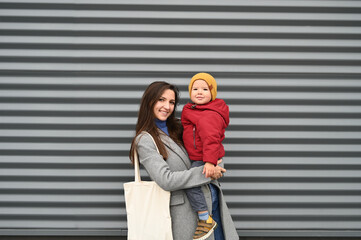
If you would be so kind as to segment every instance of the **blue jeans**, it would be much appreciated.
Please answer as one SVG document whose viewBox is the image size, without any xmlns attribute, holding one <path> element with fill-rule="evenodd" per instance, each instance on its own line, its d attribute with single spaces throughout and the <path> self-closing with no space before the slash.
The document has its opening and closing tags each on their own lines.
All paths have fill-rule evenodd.
<svg viewBox="0 0 361 240">
<path fill-rule="evenodd" d="M 209 184 L 210 190 L 211 190 L 212 200 L 212 215 L 213 219 L 217 222 L 218 226 L 215 230 L 214 232 L 214 236 L 215 240 L 224 240 L 224 238 L 222 222 L 220 211 L 219 202 L 219 193 L 217 187 L 212 184 Z"/>
</svg>

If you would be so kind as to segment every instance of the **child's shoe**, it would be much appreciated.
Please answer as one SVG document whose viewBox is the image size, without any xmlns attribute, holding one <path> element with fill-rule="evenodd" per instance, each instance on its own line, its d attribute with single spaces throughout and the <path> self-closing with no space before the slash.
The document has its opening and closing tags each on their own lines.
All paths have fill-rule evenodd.
<svg viewBox="0 0 361 240">
<path fill-rule="evenodd" d="M 211 216 L 208 216 L 210 217 L 206 220 L 198 220 L 198 224 L 194 235 L 193 238 L 193 240 L 204 240 L 208 238 L 213 232 L 216 227 L 217 227 L 217 223 L 215 222 Z"/>
</svg>

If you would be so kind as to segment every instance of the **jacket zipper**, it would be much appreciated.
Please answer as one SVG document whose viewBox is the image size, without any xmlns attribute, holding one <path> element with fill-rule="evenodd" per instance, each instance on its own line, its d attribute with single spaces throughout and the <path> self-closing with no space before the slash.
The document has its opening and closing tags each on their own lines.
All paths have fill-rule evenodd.
<svg viewBox="0 0 361 240">
<path fill-rule="evenodd" d="M 193 136 L 194 144 L 194 148 L 197 149 L 196 144 L 196 132 L 195 134 L 196 130 L 195 126 L 193 126 Z"/>
<path fill-rule="evenodd" d="M 194 144 L 194 148 L 197 149 L 196 144 L 196 128 L 197 127 L 193 126 L 193 136 Z M 197 105 L 195 104 L 190 107 L 193 109 L 195 109 Z"/>
</svg>

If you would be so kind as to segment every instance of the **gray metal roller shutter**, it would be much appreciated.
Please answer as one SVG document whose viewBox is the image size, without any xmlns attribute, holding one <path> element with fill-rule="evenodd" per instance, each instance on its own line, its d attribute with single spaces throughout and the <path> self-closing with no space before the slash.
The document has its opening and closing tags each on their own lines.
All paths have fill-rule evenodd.
<svg viewBox="0 0 361 240">
<path fill-rule="evenodd" d="M 182 105 L 188 100 L 187 84 L 193 73 L 206 70 L 214 75 L 219 85 L 218 97 L 224 98 L 231 108 L 231 122 L 225 142 L 227 175 L 222 179 L 222 186 L 240 236 L 361 236 L 361 1 L 183 1 L 101 0 L 74 1 L 0 1 L 0 190 L 0 235 L 126 235 L 126 220 L 122 184 L 132 180 L 133 173 L 127 156 L 141 95 L 148 84 L 156 80 L 164 80 L 178 85 L 181 89 Z"/>
</svg>

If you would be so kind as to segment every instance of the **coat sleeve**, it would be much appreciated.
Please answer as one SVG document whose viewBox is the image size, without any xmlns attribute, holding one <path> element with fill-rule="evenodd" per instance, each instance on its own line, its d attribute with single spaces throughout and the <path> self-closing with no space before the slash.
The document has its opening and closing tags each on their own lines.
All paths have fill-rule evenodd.
<svg viewBox="0 0 361 240">
<path fill-rule="evenodd" d="M 211 179 L 206 177 L 202 174 L 203 166 L 192 168 L 187 170 L 179 171 L 171 171 L 167 163 L 163 158 L 157 151 L 155 146 L 150 136 L 146 135 L 140 135 L 138 141 L 137 150 L 140 163 L 144 166 L 150 177 L 153 180 L 163 189 L 167 191 L 173 191 L 177 190 L 190 188 L 210 183 Z"/>
<path fill-rule="evenodd" d="M 201 118 L 197 123 L 196 129 L 198 134 L 201 139 L 202 143 L 203 155 L 203 161 L 213 163 L 211 164 L 217 165 L 217 161 L 220 156 L 220 150 L 223 149 L 222 140 L 222 135 L 224 132 L 223 127 L 224 121 L 222 117 L 217 113 L 211 112 Z"/>
</svg>

